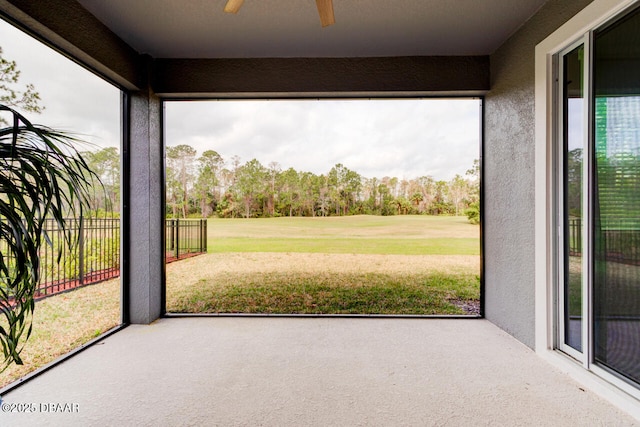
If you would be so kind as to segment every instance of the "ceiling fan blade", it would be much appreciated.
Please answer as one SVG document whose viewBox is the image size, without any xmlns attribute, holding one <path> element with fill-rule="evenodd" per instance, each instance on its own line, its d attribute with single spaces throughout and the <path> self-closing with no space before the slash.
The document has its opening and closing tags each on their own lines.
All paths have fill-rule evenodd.
<svg viewBox="0 0 640 427">
<path fill-rule="evenodd" d="M 244 0 L 228 0 L 224 8 L 224 12 L 236 14 L 239 10 L 243 4 Z"/>
<path fill-rule="evenodd" d="M 316 0 L 317 7 L 321 22 L 323 28 L 330 25 L 335 24 L 335 20 L 333 8 L 332 0 Z"/>
</svg>

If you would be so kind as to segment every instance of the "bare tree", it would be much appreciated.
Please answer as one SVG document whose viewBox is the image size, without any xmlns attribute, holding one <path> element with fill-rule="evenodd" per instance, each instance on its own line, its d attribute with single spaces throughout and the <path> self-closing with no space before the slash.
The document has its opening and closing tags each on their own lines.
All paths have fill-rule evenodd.
<svg viewBox="0 0 640 427">
<path fill-rule="evenodd" d="M 189 192 L 193 184 L 193 173 L 196 150 L 191 146 L 183 144 L 171 147 L 167 147 L 167 187 L 171 194 L 171 199 L 173 203 L 173 214 L 176 215 L 179 208 L 183 218 L 187 217 L 189 198 Z"/>
<path fill-rule="evenodd" d="M 5 59 L 2 55 L 2 49 L 0 46 L 0 104 L 25 112 L 39 113 L 43 111 L 44 107 L 39 104 L 41 99 L 33 84 L 27 84 L 23 87 L 20 86 L 20 71 L 18 70 L 16 62 Z M 4 118 L 0 116 L 0 126 L 8 126 L 9 122 Z"/>
</svg>

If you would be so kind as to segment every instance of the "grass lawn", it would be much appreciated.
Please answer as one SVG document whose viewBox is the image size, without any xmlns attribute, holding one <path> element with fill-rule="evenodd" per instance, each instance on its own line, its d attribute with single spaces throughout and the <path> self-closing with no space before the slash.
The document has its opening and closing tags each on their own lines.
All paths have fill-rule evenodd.
<svg viewBox="0 0 640 427">
<path fill-rule="evenodd" d="M 330 314 L 352 313 L 365 314 L 466 314 L 462 307 L 477 305 L 479 298 L 479 227 L 468 223 L 465 217 L 399 216 L 382 217 L 361 215 L 348 217 L 243 219 L 213 219 L 208 222 L 208 253 L 167 266 L 167 311 L 197 313 L 283 313 Z"/>
<path fill-rule="evenodd" d="M 34 314 L 32 334 L 22 352 L 23 365 L 12 365 L 0 374 L 0 388 L 82 345 L 91 339 L 116 326 L 120 323 L 120 282 L 118 278 L 108 281 L 80 288 L 73 291 L 53 296 L 36 302 Z"/>
<path fill-rule="evenodd" d="M 266 238 L 234 237 L 226 237 L 208 245 L 208 252 L 213 253 L 246 252 L 300 252 L 309 253 L 368 254 L 437 255 L 479 255 L 479 248 L 478 239 L 466 238 L 395 239 L 391 238 L 363 238 L 345 237 L 300 238 L 274 237 Z"/>
<path fill-rule="evenodd" d="M 267 241 L 274 239 L 331 239 L 335 238 L 366 239 L 408 240 L 433 239 L 479 239 L 479 226 L 470 224 L 466 217 L 414 215 L 398 216 L 383 216 L 358 215 L 343 217 L 293 217 L 246 219 L 208 219 L 208 250 L 213 253 L 220 240 L 230 238 L 246 238 Z M 292 242 L 292 252 L 300 252 L 296 248 L 295 242 Z"/>
</svg>

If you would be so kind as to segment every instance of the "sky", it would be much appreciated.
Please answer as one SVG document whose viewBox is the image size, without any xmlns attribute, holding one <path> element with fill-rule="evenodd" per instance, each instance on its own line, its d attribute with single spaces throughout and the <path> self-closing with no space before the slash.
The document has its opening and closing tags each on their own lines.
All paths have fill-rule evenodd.
<svg viewBox="0 0 640 427">
<path fill-rule="evenodd" d="M 377 100 L 173 101 L 165 103 L 166 145 L 189 144 L 200 153 L 206 150 L 215 150 L 227 161 L 238 155 L 242 163 L 255 158 L 267 167 L 270 162 L 277 162 L 283 170 L 289 167 L 318 174 L 327 173 L 335 164 L 340 163 L 367 178 L 388 176 L 409 179 L 425 175 L 447 180 L 458 174 L 463 175 L 479 157 L 480 119 L 479 99 L 415 99 L 411 100 Z M 118 89 L 6 23 L 0 19 L 0 45 L 5 59 L 16 61 L 21 74 L 20 83 L 33 83 L 41 96 L 45 111 L 40 115 L 26 114 L 32 122 L 75 133 L 98 147 L 120 146 L 120 93 Z"/>
<path fill-rule="evenodd" d="M 346 100 L 250 101 L 172 101 L 165 104 L 167 145 L 187 144 L 199 150 L 211 149 L 217 151 L 226 161 L 237 154 L 243 163 L 256 157 L 264 166 L 277 161 L 282 169 L 293 168 L 318 174 L 327 173 L 335 164 L 340 163 L 368 178 L 389 176 L 408 179 L 429 175 L 435 178 L 448 180 L 457 174 L 464 175 L 479 156 L 479 100 L 428 100 L 414 99 L 410 100 Z"/>
<path fill-rule="evenodd" d="M 39 42 L 0 19 L 0 45 L 4 59 L 15 61 L 21 73 L 19 83 L 16 88 L 23 89 L 25 84 L 33 84 L 41 97 L 40 105 L 46 107 L 42 114 L 23 113 L 31 122 L 78 134 L 82 139 L 101 147 L 112 146 L 120 146 L 120 90 Z"/>
</svg>

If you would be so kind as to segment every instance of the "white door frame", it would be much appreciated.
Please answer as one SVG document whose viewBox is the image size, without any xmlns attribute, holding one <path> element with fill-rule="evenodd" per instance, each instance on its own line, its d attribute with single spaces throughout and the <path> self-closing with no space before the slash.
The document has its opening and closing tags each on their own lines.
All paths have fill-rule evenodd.
<svg viewBox="0 0 640 427">
<path fill-rule="evenodd" d="M 557 213 L 554 164 L 557 130 L 556 113 L 557 88 L 555 82 L 557 65 L 554 57 L 570 45 L 640 0 L 595 0 L 536 46 L 535 54 L 535 223 L 535 349 L 537 353 L 608 400 L 640 419 L 640 390 L 590 364 L 591 357 L 587 350 L 581 363 L 557 350 L 557 316 L 556 291 L 558 268 L 557 237 Z M 583 349 L 588 346 L 589 342 L 583 342 Z"/>
</svg>

